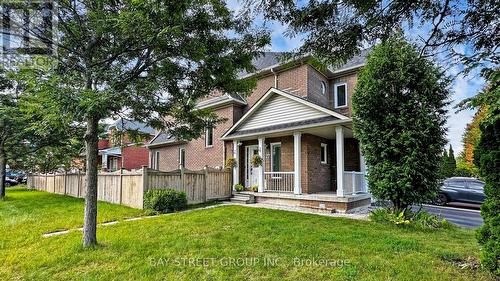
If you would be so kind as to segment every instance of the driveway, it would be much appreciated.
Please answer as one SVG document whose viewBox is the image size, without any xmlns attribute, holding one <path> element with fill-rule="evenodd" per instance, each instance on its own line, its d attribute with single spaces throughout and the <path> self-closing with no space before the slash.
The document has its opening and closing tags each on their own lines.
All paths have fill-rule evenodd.
<svg viewBox="0 0 500 281">
<path fill-rule="evenodd" d="M 475 228 L 479 227 L 483 225 L 483 221 L 480 215 L 480 205 L 476 204 L 471 204 L 454 203 L 444 206 L 424 205 L 422 209 L 432 214 L 438 215 L 453 223 L 458 225 L 462 227 L 471 228 Z M 418 210 L 418 206 L 414 208 Z"/>
</svg>

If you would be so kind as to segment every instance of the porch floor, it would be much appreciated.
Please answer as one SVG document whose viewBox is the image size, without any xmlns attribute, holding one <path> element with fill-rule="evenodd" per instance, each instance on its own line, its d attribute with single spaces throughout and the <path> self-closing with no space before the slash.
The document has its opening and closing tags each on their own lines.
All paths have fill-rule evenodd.
<svg viewBox="0 0 500 281">
<path fill-rule="evenodd" d="M 299 195 L 291 193 L 267 192 L 258 193 L 260 192 L 243 191 L 238 194 L 245 194 L 254 197 L 257 203 L 263 203 L 287 206 L 327 210 L 333 212 L 348 212 L 358 208 L 370 206 L 371 198 L 370 194 L 362 193 L 364 194 L 347 195 L 343 197 L 337 196 L 335 192 L 323 192 L 311 194 L 301 194 Z"/>
<path fill-rule="evenodd" d="M 336 192 L 332 191 L 321 192 L 309 194 L 297 194 L 281 192 L 275 192 L 267 191 L 262 193 L 249 191 L 243 191 L 238 193 L 252 195 L 256 197 L 280 198 L 289 199 L 322 201 L 341 202 L 350 202 L 362 200 L 371 198 L 370 194 L 362 193 L 351 195 L 346 195 L 343 197 L 336 196 Z"/>
</svg>

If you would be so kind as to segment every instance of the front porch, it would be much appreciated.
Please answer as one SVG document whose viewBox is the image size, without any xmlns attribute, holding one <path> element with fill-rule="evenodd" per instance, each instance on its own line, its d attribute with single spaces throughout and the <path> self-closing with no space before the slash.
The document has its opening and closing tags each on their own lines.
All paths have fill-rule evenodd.
<svg viewBox="0 0 500 281">
<path fill-rule="evenodd" d="M 254 194 L 258 200 L 293 203 L 294 200 L 314 208 L 337 209 L 346 211 L 351 208 L 356 208 L 358 203 L 369 204 L 364 163 L 357 140 L 352 137 L 352 119 L 277 89 L 272 89 L 222 137 L 232 146 L 226 150 L 232 151 L 232 156 L 236 161 L 236 165 L 233 169 L 233 184 L 243 184 L 247 189 L 257 187 L 258 192 Z M 256 165 L 252 160 L 259 159 L 263 163 Z"/>
</svg>

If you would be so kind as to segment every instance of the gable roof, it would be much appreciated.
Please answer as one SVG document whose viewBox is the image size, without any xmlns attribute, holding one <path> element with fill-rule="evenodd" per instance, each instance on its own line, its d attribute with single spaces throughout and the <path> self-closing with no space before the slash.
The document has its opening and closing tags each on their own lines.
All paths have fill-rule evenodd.
<svg viewBox="0 0 500 281">
<path fill-rule="evenodd" d="M 275 88 L 270 88 L 262 98 L 237 122 L 222 136 L 222 139 L 232 136 L 240 135 L 243 133 L 253 133 L 262 132 L 275 129 L 283 129 L 297 126 L 301 126 L 336 120 L 350 120 L 350 118 L 331 110 L 313 103 L 295 95 L 286 92 Z"/>
<path fill-rule="evenodd" d="M 147 145 L 147 147 L 152 147 L 168 145 L 172 144 L 183 143 L 183 141 L 178 139 L 170 134 L 164 131 L 160 131 Z"/>
</svg>

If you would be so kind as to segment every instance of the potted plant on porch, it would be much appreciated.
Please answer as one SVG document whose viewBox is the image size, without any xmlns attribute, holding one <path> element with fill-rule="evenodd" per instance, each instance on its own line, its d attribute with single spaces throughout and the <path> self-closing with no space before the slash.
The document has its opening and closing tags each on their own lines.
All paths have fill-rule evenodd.
<svg viewBox="0 0 500 281">
<path fill-rule="evenodd" d="M 256 154 L 257 155 L 253 155 L 250 161 L 251 165 L 254 167 L 258 167 L 262 166 L 263 160 L 261 156 Z"/>
</svg>

